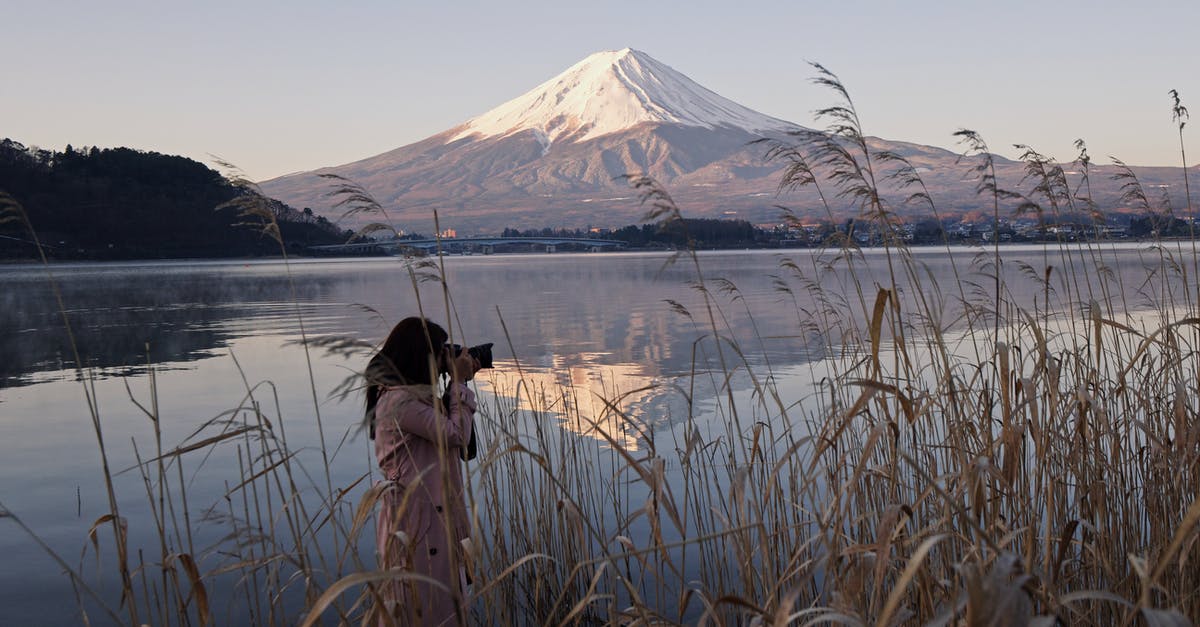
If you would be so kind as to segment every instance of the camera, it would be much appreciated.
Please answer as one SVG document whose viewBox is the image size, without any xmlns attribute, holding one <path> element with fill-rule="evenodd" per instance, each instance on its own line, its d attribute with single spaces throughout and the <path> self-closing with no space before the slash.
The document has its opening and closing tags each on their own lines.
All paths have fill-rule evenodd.
<svg viewBox="0 0 1200 627">
<path fill-rule="evenodd" d="M 481 369 L 489 369 L 493 368 L 493 356 L 492 351 L 493 343 L 487 343 L 467 348 L 468 354 L 474 358 L 480 365 Z M 446 347 L 452 356 L 456 356 L 460 354 L 463 349 L 462 345 L 452 344 L 446 344 Z"/>
</svg>

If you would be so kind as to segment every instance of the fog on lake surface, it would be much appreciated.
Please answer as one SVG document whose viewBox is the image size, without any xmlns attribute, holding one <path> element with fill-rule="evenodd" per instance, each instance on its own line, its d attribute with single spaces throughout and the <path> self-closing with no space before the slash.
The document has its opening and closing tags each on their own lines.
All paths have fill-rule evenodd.
<svg viewBox="0 0 1200 627">
<path fill-rule="evenodd" d="M 344 400 L 334 393 L 366 363 L 363 354 L 347 357 L 312 349 L 311 377 L 301 341 L 345 337 L 378 343 L 397 320 L 420 311 L 453 329 L 458 344 L 495 343 L 496 369 L 479 375 L 480 392 L 510 394 L 517 376 L 528 386 L 573 388 L 585 399 L 618 398 L 651 429 L 666 429 L 686 411 L 669 386 L 683 376 L 720 369 L 710 319 L 724 338 L 726 369 L 770 373 L 797 403 L 813 382 L 807 366 L 828 356 L 844 340 L 819 334 L 810 319 L 824 315 L 860 319 L 868 312 L 877 286 L 891 284 L 883 251 L 867 251 L 851 275 L 842 264 L 827 270 L 813 250 L 701 253 L 702 285 L 689 257 L 670 263 L 667 254 L 615 253 L 444 257 L 450 312 L 433 268 L 400 259 L 304 260 L 285 265 L 277 261 L 156 262 L 0 267 L 0 501 L 77 568 L 92 522 L 108 511 L 98 449 L 84 394 L 93 394 L 114 472 L 135 466 L 134 441 L 143 460 L 153 455 L 153 430 L 144 408 L 157 407 L 166 448 L 184 441 L 207 423 L 245 404 L 248 390 L 267 405 L 266 415 L 286 421 L 289 445 L 319 463 L 318 410 L 324 422 L 334 487 L 348 486 L 373 469 L 366 435 L 358 430 L 363 399 L 354 389 Z M 1059 297 L 1035 278 L 1053 266 L 1051 285 L 1085 274 L 1104 273 L 1123 292 L 1094 299 L 1124 301 L 1121 311 L 1155 304 L 1171 295 L 1144 291 L 1140 279 L 1162 258 L 1140 246 L 1113 247 L 1068 257 L 1032 246 L 1003 249 L 1007 297 L 1037 306 L 1073 315 L 1088 304 Z M 0 521 L 0 624 L 77 621 L 70 582 L 53 561 L 10 521 Z M 991 299 L 990 249 L 912 250 L 922 274 L 920 291 L 899 276 L 902 300 L 923 297 L 939 304 L 946 331 L 962 327 L 962 302 Z M 217 504 L 238 475 L 236 454 L 219 450 L 186 462 L 190 500 Z M 134 544 L 147 543 L 145 489 L 137 472 L 126 472 L 117 481 Z M 78 381 L 74 353 L 54 291 L 57 285 L 87 381 Z M 614 427 L 609 435 L 636 449 L 637 436 Z M 587 432 L 577 419 L 557 427 Z M 601 420 L 604 402 L 597 402 L 593 412 L 588 419 Z M 711 320 L 701 289 L 712 295 Z M 89 555 L 81 572 L 96 572 Z"/>
</svg>

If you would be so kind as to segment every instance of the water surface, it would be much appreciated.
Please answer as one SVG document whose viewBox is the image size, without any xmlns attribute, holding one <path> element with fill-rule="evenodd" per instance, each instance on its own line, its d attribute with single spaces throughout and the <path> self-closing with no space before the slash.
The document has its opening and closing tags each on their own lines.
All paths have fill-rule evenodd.
<svg viewBox="0 0 1200 627">
<path fill-rule="evenodd" d="M 399 259 L 278 261 L 160 262 L 1 267 L 0 288 L 0 501 L 67 561 L 95 579 L 95 557 L 86 553 L 88 528 L 108 510 L 97 437 L 88 409 L 89 397 L 99 416 L 111 468 L 121 471 L 154 454 L 153 427 L 144 407 L 159 416 L 166 449 L 255 396 L 269 416 L 285 422 L 290 445 L 310 462 L 319 462 L 318 412 L 325 426 L 333 486 L 346 486 L 372 470 L 369 442 L 358 429 L 362 400 L 356 392 L 343 399 L 333 393 L 364 364 L 365 357 L 332 355 L 315 348 L 306 355 L 299 340 L 347 337 L 377 343 L 396 320 L 419 312 L 454 329 L 459 344 L 494 342 L 497 368 L 480 376 L 481 393 L 508 388 L 518 368 L 529 386 L 568 386 L 612 398 L 623 393 L 630 411 L 656 430 L 687 413 L 663 386 L 686 375 L 724 368 L 773 372 L 787 389 L 811 385 L 803 365 L 827 356 L 843 338 L 828 338 L 810 324 L 815 317 L 861 318 L 879 286 L 891 284 L 886 256 L 871 250 L 852 266 L 828 268 L 812 251 L 701 253 L 702 284 L 689 258 L 670 263 L 667 254 L 616 253 L 445 257 L 442 261 L 449 291 L 428 276 L 438 269 Z M 1139 247 L 1113 247 L 1065 258 L 1036 246 L 1004 249 L 1007 296 L 1032 306 L 1050 296 L 1052 308 L 1070 313 L 1083 305 L 1051 294 L 1072 293 L 1057 278 L 1111 268 L 1107 284 L 1132 306 L 1151 306 L 1170 295 L 1143 290 L 1137 280 L 1161 258 Z M 9 520 L 0 520 L 0 624 L 75 623 L 74 593 L 59 567 Z M 941 304 L 947 330 L 963 323 L 961 298 L 988 300 L 992 287 L 986 250 L 915 250 L 922 287 L 900 277 L 904 300 L 923 296 Z M 191 501 L 218 504 L 237 474 L 237 454 L 227 448 L 185 461 Z M 133 541 L 158 550 L 147 521 L 146 489 L 137 472 L 125 472 L 116 480 Z M 719 355 L 711 336 L 714 323 L 730 348 Z M 1051 288 L 1029 278 L 1053 266 Z M 613 436 L 634 448 L 638 439 L 614 426 Z M 96 583 L 100 592 L 112 594 L 114 581 Z M 587 430 L 569 420 L 555 428 Z M 205 538 L 205 523 L 196 522 L 198 537 Z"/>
</svg>

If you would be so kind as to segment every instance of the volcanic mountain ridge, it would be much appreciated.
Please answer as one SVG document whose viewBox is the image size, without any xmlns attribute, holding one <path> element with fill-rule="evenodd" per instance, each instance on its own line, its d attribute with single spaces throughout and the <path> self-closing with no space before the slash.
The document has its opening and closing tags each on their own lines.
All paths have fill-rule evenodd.
<svg viewBox="0 0 1200 627">
<path fill-rule="evenodd" d="M 334 173 L 360 184 L 386 209 L 396 229 L 431 233 L 436 209 L 443 227 L 453 227 L 460 233 L 495 233 L 506 227 L 617 227 L 638 222 L 644 212 L 623 174 L 646 174 L 658 180 L 671 194 L 687 217 L 741 218 L 759 224 L 778 222 L 783 204 L 802 216 L 846 218 L 856 214 L 849 200 L 826 192 L 829 211 L 813 190 L 776 194 L 785 164 L 766 160 L 766 145 L 752 142 L 763 137 L 795 143 L 794 133 L 805 127 L 756 112 L 721 96 L 643 52 L 627 49 L 595 53 L 526 93 L 483 114 L 427 139 L 352 163 L 271 179 L 260 184 L 266 194 L 297 207 L 310 207 L 332 219 L 339 217 L 328 194 L 332 184 L 318 174 Z M 902 155 L 914 165 L 943 216 L 976 211 L 984 204 L 976 195 L 969 161 L 964 163 L 959 154 L 937 147 L 869 138 L 870 148 Z M 1092 198 L 1104 209 L 1120 209 L 1120 185 L 1111 180 L 1112 166 L 1092 168 Z M 1178 168 L 1136 168 L 1145 187 L 1169 191 L 1179 174 Z M 997 177 L 1002 186 L 1016 187 L 1024 176 L 1023 164 L 996 156 Z M 929 209 L 902 203 L 906 193 L 893 188 L 893 211 L 915 217 Z"/>
</svg>

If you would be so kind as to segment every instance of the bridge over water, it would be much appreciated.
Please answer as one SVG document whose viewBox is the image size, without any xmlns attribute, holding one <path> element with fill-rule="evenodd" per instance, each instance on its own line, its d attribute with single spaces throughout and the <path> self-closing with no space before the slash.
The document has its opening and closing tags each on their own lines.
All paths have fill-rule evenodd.
<svg viewBox="0 0 1200 627">
<path fill-rule="evenodd" d="M 308 247 L 310 251 L 326 254 L 397 254 L 406 249 L 417 249 L 428 252 L 436 250 L 440 244 L 442 250 L 448 252 L 479 252 L 483 254 L 493 254 L 498 246 L 527 245 L 535 249 L 542 249 L 549 253 L 556 252 L 559 246 L 577 246 L 586 251 L 598 252 L 604 249 L 620 249 L 626 247 L 626 241 L 568 237 L 468 237 L 462 238 L 424 239 L 416 240 L 395 240 L 360 242 L 336 245 L 325 245 Z"/>
</svg>

